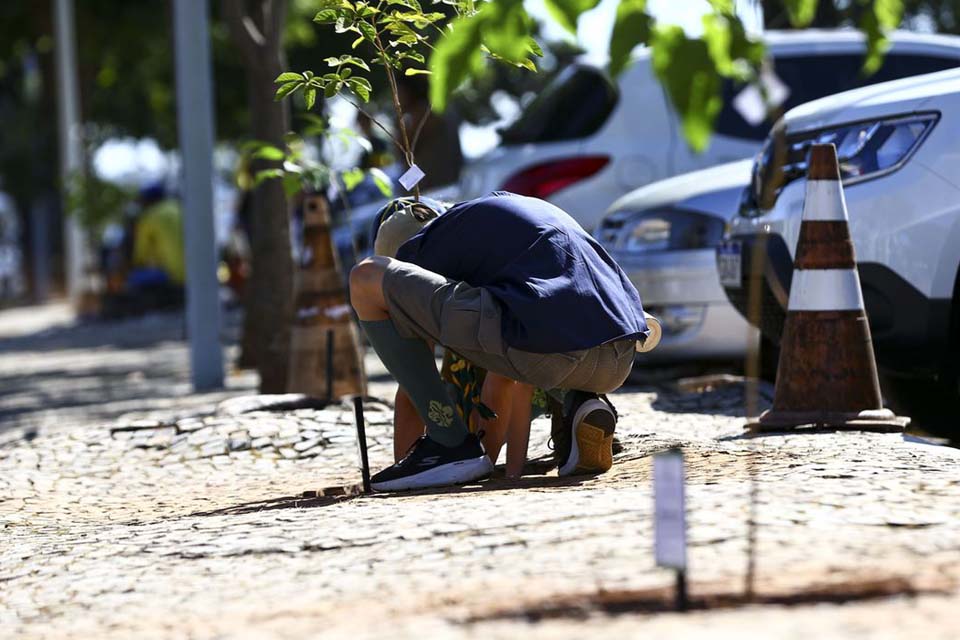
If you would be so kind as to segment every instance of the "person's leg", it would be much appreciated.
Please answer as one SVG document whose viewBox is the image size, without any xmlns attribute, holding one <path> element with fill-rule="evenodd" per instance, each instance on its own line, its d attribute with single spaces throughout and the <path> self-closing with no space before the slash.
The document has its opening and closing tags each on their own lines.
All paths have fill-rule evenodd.
<svg viewBox="0 0 960 640">
<path fill-rule="evenodd" d="M 394 422 L 394 456 L 395 462 L 401 460 L 418 438 L 424 435 L 424 424 L 409 396 L 402 388 L 398 388 L 395 399 Z"/>
<path fill-rule="evenodd" d="M 360 324 L 381 360 L 410 398 L 425 424 L 428 438 L 446 447 L 456 447 L 462 443 L 470 432 L 455 410 L 437 370 L 434 355 L 425 341 L 418 338 L 406 338 L 400 335 L 390 317 L 383 290 L 384 275 L 390 259 L 377 256 L 365 260 L 353 268 L 350 275 L 351 302 L 360 320 Z"/>
<path fill-rule="evenodd" d="M 589 350 L 582 364 L 569 375 L 563 386 L 571 389 L 564 399 L 563 420 L 554 422 L 552 433 L 558 465 L 558 472 L 561 476 L 606 472 L 612 465 L 612 448 L 617 419 L 616 411 L 608 399 L 599 395 L 614 391 L 621 386 L 632 368 L 635 346 L 632 341 L 626 340 L 599 346 Z"/>
<path fill-rule="evenodd" d="M 351 271 L 351 301 L 373 348 L 409 398 L 422 423 L 426 423 L 427 435 L 419 437 L 400 461 L 371 477 L 371 487 L 377 491 L 392 491 L 462 484 L 489 476 L 494 468 L 476 435 L 470 433 L 456 411 L 438 372 L 432 351 L 427 342 L 439 339 L 438 315 L 426 314 L 418 322 L 409 316 L 441 305 L 447 291 L 456 285 L 440 276 L 408 264 L 385 258 L 372 258 L 362 262 Z M 405 438 L 413 431 L 412 420 L 401 403 L 398 437 Z M 397 307 L 398 317 L 391 312 L 386 300 L 394 289 L 404 297 L 406 308 Z M 392 276 L 393 269 L 405 265 L 415 273 L 410 282 Z"/>
</svg>

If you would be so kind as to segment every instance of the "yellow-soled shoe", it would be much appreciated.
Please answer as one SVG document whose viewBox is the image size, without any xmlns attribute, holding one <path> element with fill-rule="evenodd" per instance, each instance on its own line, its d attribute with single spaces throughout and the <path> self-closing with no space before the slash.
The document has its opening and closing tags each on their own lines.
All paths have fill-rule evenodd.
<svg viewBox="0 0 960 640">
<path fill-rule="evenodd" d="M 558 448 L 559 466 L 558 474 L 562 476 L 603 473 L 612 467 L 612 447 L 617 418 L 616 414 L 609 402 L 594 394 L 575 391 L 566 408 L 563 424 L 564 432 L 563 437 L 556 439 L 563 448 Z"/>
</svg>

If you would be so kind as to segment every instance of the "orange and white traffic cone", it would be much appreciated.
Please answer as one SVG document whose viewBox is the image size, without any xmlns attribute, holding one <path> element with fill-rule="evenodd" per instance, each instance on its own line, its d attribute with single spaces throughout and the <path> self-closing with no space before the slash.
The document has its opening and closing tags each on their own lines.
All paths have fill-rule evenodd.
<svg viewBox="0 0 960 640">
<path fill-rule="evenodd" d="M 794 263 L 794 270 L 777 372 L 773 408 L 746 426 L 750 431 L 781 431 L 807 427 L 832 429 L 900 431 L 909 423 L 909 418 L 899 417 L 883 408 L 871 336 L 859 280 L 835 148 L 832 143 L 811 146 L 803 216 Z"/>
</svg>

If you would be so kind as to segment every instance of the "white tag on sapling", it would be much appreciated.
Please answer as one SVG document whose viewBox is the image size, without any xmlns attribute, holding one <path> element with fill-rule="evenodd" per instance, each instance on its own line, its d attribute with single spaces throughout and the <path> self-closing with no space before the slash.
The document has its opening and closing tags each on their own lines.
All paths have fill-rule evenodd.
<svg viewBox="0 0 960 640">
<path fill-rule="evenodd" d="M 686 530 L 683 455 L 678 449 L 657 454 L 654 458 L 655 544 L 655 558 L 658 566 L 682 570 L 686 569 Z"/>
<path fill-rule="evenodd" d="M 425 173 L 414 163 L 399 179 L 400 184 L 408 191 L 412 190 L 425 176 Z"/>
</svg>

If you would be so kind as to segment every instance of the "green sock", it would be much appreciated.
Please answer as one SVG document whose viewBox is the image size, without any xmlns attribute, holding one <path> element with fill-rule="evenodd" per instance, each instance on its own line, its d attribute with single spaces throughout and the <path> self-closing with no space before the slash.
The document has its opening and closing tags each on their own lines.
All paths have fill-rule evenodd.
<svg viewBox="0 0 960 640">
<path fill-rule="evenodd" d="M 419 339 L 410 339 L 401 337 L 390 319 L 379 321 L 359 321 L 374 349 L 388 370 L 410 397 L 420 416 L 425 421 L 428 438 L 448 447 L 455 447 L 462 443 L 470 432 L 457 412 L 436 367 L 434 356 L 425 342 Z"/>
</svg>

